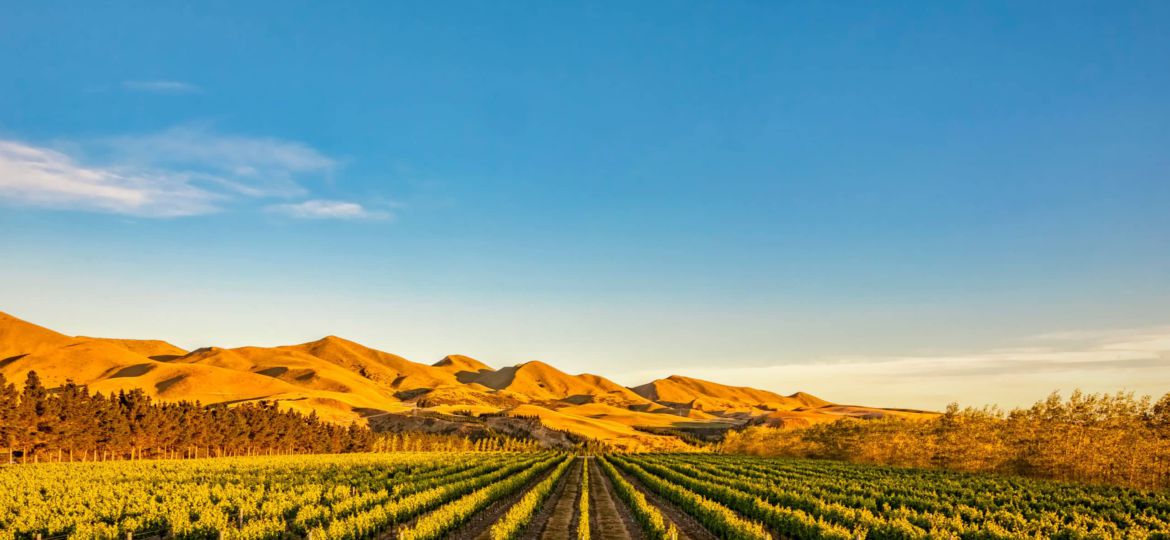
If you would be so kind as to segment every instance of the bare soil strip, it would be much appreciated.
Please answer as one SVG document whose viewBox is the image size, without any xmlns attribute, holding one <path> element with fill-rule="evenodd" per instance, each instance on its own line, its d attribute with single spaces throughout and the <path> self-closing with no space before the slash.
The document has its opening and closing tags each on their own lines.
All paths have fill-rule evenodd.
<svg viewBox="0 0 1170 540">
<path fill-rule="evenodd" d="M 590 512 L 588 517 L 591 536 L 597 538 L 601 538 L 601 528 L 599 519 L 598 502 L 598 496 L 597 492 L 604 490 L 602 483 L 603 480 L 593 475 L 600 470 L 595 465 L 595 458 L 590 456 L 586 458 L 585 466 L 590 468 L 589 473 L 591 477 L 590 497 L 589 506 Z"/>
<path fill-rule="evenodd" d="M 596 458 L 589 458 L 590 473 L 590 492 L 592 497 L 590 501 L 590 520 L 591 536 L 598 540 L 644 540 L 644 535 L 640 525 L 627 506 L 618 497 L 608 477 L 596 463 Z"/>
<path fill-rule="evenodd" d="M 501 498 L 475 514 L 456 529 L 445 536 L 445 540 L 486 540 L 490 538 L 489 534 L 491 526 L 503 516 L 509 508 L 534 486 L 552 473 L 553 467 L 533 478 L 523 487 L 512 494 Z"/>
<path fill-rule="evenodd" d="M 764 525 L 765 528 L 774 540 L 793 540 L 793 539 L 778 532 L 779 531 L 774 530 L 766 525 Z M 635 482 L 635 486 L 637 487 L 645 492 L 644 486 L 636 483 L 634 479 L 623 472 L 623 476 L 630 480 L 631 482 Z M 739 512 L 735 512 L 741 517 L 750 520 L 752 519 Z M 659 498 L 663 503 L 672 504 L 671 502 L 660 497 Z M 676 521 L 676 526 L 682 527 Z M 653 494 L 647 493 L 648 497 Z M 682 538 L 681 531 L 680 532 L 680 538 Z M 663 510 L 665 516 L 665 510 Z"/>
<path fill-rule="evenodd" d="M 709 531 L 695 518 L 681 509 L 673 503 L 658 495 L 647 488 L 637 479 L 618 468 L 618 473 L 646 496 L 648 502 L 658 508 L 665 518 L 674 523 L 678 530 L 680 540 L 720 540 Z"/>
<path fill-rule="evenodd" d="M 577 524 L 576 520 L 577 510 L 577 501 L 581 485 L 581 469 L 584 459 L 578 456 L 572 465 L 561 478 L 559 484 L 534 517 L 526 529 L 523 540 L 565 540 L 576 538 Z"/>
</svg>

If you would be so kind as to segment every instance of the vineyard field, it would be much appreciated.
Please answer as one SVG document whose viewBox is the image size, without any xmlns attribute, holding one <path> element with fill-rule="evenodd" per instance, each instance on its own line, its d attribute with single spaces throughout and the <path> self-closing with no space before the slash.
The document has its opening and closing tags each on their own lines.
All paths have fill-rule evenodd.
<svg viewBox="0 0 1170 540">
<path fill-rule="evenodd" d="M 757 539 L 1109 539 L 1170 538 L 1170 493 L 1003 477 L 801 460 L 703 454 L 621 454 L 582 456 L 563 453 L 466 452 L 324 455 L 20 465 L 0 468 L 0 540 L 113 539 L 385 539 L 564 540 Z"/>
</svg>

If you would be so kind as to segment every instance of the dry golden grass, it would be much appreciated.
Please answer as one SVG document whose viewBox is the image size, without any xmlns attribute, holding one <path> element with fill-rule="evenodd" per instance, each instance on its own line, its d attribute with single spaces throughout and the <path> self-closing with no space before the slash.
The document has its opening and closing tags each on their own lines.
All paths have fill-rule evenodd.
<svg viewBox="0 0 1170 540">
<path fill-rule="evenodd" d="M 591 403 L 587 404 L 556 408 L 557 412 L 630 427 L 670 428 L 693 427 L 707 423 L 717 424 L 722 422 L 716 417 L 710 415 L 706 418 L 693 418 L 666 413 L 636 411 L 603 403 Z"/>
<path fill-rule="evenodd" d="M 690 447 L 675 437 L 653 435 L 637 431 L 631 426 L 624 423 L 580 416 L 561 410 L 555 410 L 533 405 L 522 405 L 508 411 L 509 415 L 540 418 L 542 424 L 551 428 L 570 432 L 603 442 L 615 447 L 636 450 L 658 449 L 663 450 L 682 450 Z"/>
<path fill-rule="evenodd" d="M 72 343 L 74 339 L 51 330 L 27 322 L 0 311 L 0 361 L 19 355 L 36 353 L 55 349 Z"/>
<path fill-rule="evenodd" d="M 333 336 L 328 336 L 320 340 L 304 344 L 277 348 L 303 352 L 357 373 L 363 373 L 366 377 L 399 390 L 437 387 L 446 384 L 458 384 L 455 375 L 443 369 L 410 361 L 402 357 L 367 347 L 354 342 Z"/>
<path fill-rule="evenodd" d="M 465 374 L 472 376 L 478 376 L 483 373 L 495 371 L 491 367 L 473 358 L 462 355 L 450 355 L 432 365 L 442 370 L 456 375 Z"/>
<path fill-rule="evenodd" d="M 106 342 L 120 346 L 130 351 L 143 356 L 157 360 L 164 361 L 173 359 L 187 354 L 187 351 L 167 342 L 160 340 L 123 339 L 105 338 L 94 338 L 79 336 L 78 339 L 87 339 Z"/>
<path fill-rule="evenodd" d="M 35 369 L 48 387 L 59 386 L 69 380 L 103 393 L 139 388 L 157 400 L 231 404 L 267 400 L 303 413 L 315 412 L 326 421 L 348 423 L 367 415 L 421 408 L 443 413 L 498 413 L 539 417 L 545 425 L 628 449 L 678 449 L 686 446 L 677 438 L 645 433 L 634 428 L 672 429 L 727 425 L 756 419 L 777 426 L 809 425 L 846 417 L 919 417 L 931 414 L 832 404 L 803 392 L 787 396 L 751 388 L 730 386 L 676 375 L 631 389 L 594 374 L 571 375 L 538 360 L 497 370 L 468 356 L 451 355 L 429 366 L 334 336 L 303 344 L 276 347 L 202 348 L 189 353 L 164 341 L 79 337 L 69 337 L 0 312 L 0 373 L 17 384 Z"/>
<path fill-rule="evenodd" d="M 634 405 L 651 405 L 649 401 L 628 389 L 600 376 L 589 374 L 571 375 L 541 361 L 531 361 L 519 365 L 481 374 L 473 381 L 492 389 L 522 395 L 533 401 L 548 401 L 569 400 L 573 402 L 584 402 L 601 401 Z"/>
<path fill-rule="evenodd" d="M 673 375 L 665 379 L 659 379 L 632 389 L 641 396 L 657 402 L 676 404 L 706 411 L 732 411 L 736 412 L 759 408 L 778 410 L 789 410 L 803 407 L 828 405 L 828 402 L 807 394 L 799 393 L 787 397 L 772 392 L 746 387 L 731 386 L 677 375 Z"/>
<path fill-rule="evenodd" d="M 140 389 L 153 398 L 170 401 L 186 400 L 206 403 L 233 403 L 268 399 L 298 410 L 317 410 L 322 417 L 348 422 L 359 417 L 357 410 L 402 410 L 407 408 L 387 390 L 381 389 L 372 381 L 330 362 L 282 348 L 202 349 L 186 354 L 179 348 L 162 341 L 69 337 L 0 313 L 0 371 L 9 381 L 22 382 L 29 371 L 36 371 L 46 386 L 59 386 L 69 381 L 87 385 L 92 391 L 110 393 L 122 390 Z"/>
</svg>

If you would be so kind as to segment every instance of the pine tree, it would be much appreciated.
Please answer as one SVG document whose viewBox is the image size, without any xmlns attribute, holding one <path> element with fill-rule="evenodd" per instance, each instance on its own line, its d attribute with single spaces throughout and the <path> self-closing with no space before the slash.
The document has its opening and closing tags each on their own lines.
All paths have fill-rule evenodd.
<svg viewBox="0 0 1170 540">
<path fill-rule="evenodd" d="M 48 400 L 48 392 L 35 371 L 29 371 L 27 375 L 19 406 L 22 425 L 26 428 L 21 441 L 25 449 L 22 458 L 26 460 L 29 455 L 34 455 L 34 460 L 40 459 L 35 454 L 40 446 L 45 442 L 45 433 L 49 429 L 48 416 L 50 404 Z"/>
<path fill-rule="evenodd" d="M 15 386 L 9 383 L 4 376 L 0 373 L 0 442 L 6 450 L 9 464 L 14 463 L 15 455 L 15 448 L 21 439 L 22 434 L 28 430 L 27 423 L 18 407 L 20 395 Z"/>
</svg>

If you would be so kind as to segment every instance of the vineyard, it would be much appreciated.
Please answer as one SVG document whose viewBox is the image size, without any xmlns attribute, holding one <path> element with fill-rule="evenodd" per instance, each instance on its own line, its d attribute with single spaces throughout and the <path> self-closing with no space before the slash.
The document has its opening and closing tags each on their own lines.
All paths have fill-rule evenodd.
<svg viewBox="0 0 1170 540">
<path fill-rule="evenodd" d="M 40 464 L 0 468 L 0 540 L 85 538 L 244 539 L 591 539 L 877 539 L 1170 538 L 1170 494 L 1115 487 L 1084 486 L 1026 479 L 802 460 L 692 454 L 578 456 L 562 453 L 489 452 L 322 455 L 121 462 Z"/>
</svg>

